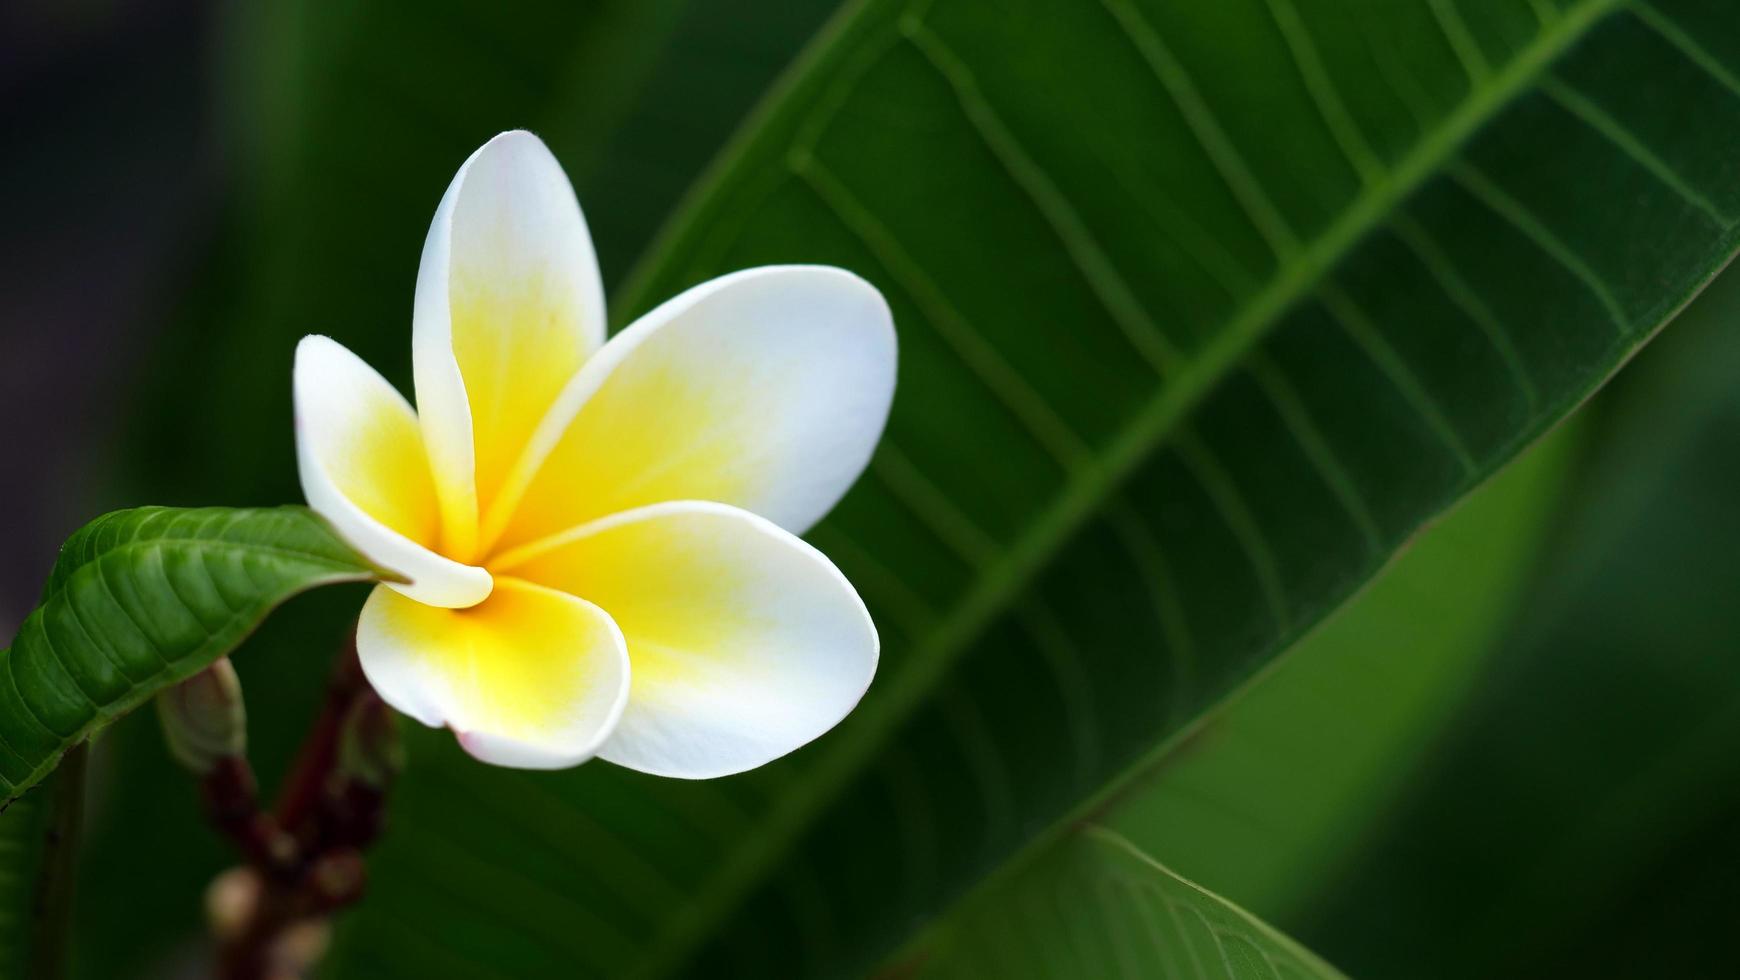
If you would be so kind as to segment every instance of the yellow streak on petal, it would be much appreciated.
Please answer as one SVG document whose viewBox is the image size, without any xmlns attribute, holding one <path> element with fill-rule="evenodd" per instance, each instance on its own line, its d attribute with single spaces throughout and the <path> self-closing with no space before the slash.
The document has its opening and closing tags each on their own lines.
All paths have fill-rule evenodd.
<svg viewBox="0 0 1740 980">
<path fill-rule="evenodd" d="M 481 732 L 536 744 L 560 742 L 565 732 L 598 728 L 603 714 L 608 714 L 621 673 L 613 668 L 620 639 L 608 616 L 587 604 L 530 583 L 499 577 L 489 598 L 474 607 L 456 610 L 426 606 L 390 592 L 381 598 L 377 633 L 421 661 L 417 673 L 434 679 L 446 724 L 462 733 Z"/>
<path fill-rule="evenodd" d="M 321 451 L 321 462 L 339 492 L 381 523 L 424 547 L 434 547 L 439 533 L 438 509 L 418 421 L 389 392 L 364 390 L 354 393 L 367 402 L 356 407 L 350 426 L 330 434 L 331 444 Z"/>
<path fill-rule="evenodd" d="M 512 575 L 588 599 L 607 611 L 628 639 L 636 691 L 657 691 L 700 681 L 743 652 L 741 638 L 763 635 L 774 624 L 751 594 L 753 584 L 746 580 L 741 555 L 727 538 L 720 538 L 692 520 L 640 520 L 591 534 L 532 558 L 512 570 Z"/>
<path fill-rule="evenodd" d="M 478 508 L 485 514 L 507 474 L 550 405 L 587 356 L 587 340 L 575 326 L 581 317 L 569 290 L 553 287 L 542 273 L 490 281 L 476 275 L 456 276 L 449 287 L 453 348 L 465 385 L 472 418 Z"/>
<path fill-rule="evenodd" d="M 500 571 L 593 600 L 621 626 L 632 668 L 628 703 L 620 724 L 600 750 L 600 757 L 649 773 L 704 778 L 750 769 L 797 748 L 832 727 L 855 705 L 874 675 L 878 647 L 874 626 L 858 595 L 825 557 L 773 523 L 730 505 L 690 501 L 658 504 L 609 517 L 524 550 Z"/>
<path fill-rule="evenodd" d="M 493 551 L 497 553 L 600 517 L 651 503 L 683 499 L 731 502 L 756 498 L 764 481 L 777 474 L 758 464 L 755 451 L 768 438 L 754 429 L 780 423 L 776 392 L 752 386 L 719 383 L 719 376 L 735 370 L 726 352 L 674 352 L 645 350 L 614 373 L 590 399 L 534 478 Z"/>
</svg>

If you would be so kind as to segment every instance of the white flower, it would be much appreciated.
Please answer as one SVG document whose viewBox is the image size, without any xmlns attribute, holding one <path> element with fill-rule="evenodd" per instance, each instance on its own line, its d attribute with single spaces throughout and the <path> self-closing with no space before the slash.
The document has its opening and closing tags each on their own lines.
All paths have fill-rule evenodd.
<svg viewBox="0 0 1740 980">
<path fill-rule="evenodd" d="M 797 537 L 830 509 L 864 468 L 885 424 L 895 382 L 896 346 L 889 309 L 876 289 L 844 270 L 810 265 L 749 269 L 699 285 L 666 302 L 605 343 L 604 299 L 590 236 L 568 180 L 542 141 L 523 131 L 492 138 L 461 167 L 437 209 L 423 252 L 415 296 L 413 338 L 416 410 L 371 368 L 332 339 L 310 335 L 298 346 L 294 374 L 299 466 L 306 499 L 357 549 L 407 581 L 377 587 L 363 609 L 356 640 L 365 675 L 387 703 L 430 726 L 450 726 L 474 757 L 528 769 L 573 766 L 595 755 L 649 773 L 700 779 L 743 771 L 788 753 L 831 728 L 854 707 L 875 673 L 879 640 L 861 599 L 829 560 Z"/>
</svg>

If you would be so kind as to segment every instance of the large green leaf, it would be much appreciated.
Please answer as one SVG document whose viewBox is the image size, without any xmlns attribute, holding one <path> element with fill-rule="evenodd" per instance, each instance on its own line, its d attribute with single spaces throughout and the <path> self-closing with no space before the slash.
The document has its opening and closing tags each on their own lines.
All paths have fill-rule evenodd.
<svg viewBox="0 0 1740 980">
<path fill-rule="evenodd" d="M 1166 855 L 1169 867 L 1272 922 L 1276 916 L 1309 916 L 1327 880 L 1350 862 L 1426 754 L 1426 746 L 1454 715 L 1520 598 L 1520 585 L 1537 562 L 1555 508 L 1565 500 L 1585 428 L 1578 420 L 1543 440 L 1431 527 L 1366 590 L 1290 652 L 1274 671 L 1246 686 L 1092 817 L 1097 828 L 1142 853 Z M 927 964 L 966 934 L 972 962 L 1001 946 L 1053 976 L 1183 976 L 1193 961 L 1217 969 L 1219 957 L 1180 958 L 1186 945 L 1167 933 L 1168 916 L 1157 916 L 1160 946 L 1178 953 L 1140 967 L 1144 930 L 1127 927 L 1130 910 L 1096 902 L 1084 922 L 1057 880 L 1080 877 L 1052 870 L 1080 865 L 1081 835 L 1071 833 L 1039 853 L 1013 879 L 984 885 L 898 958 L 900 964 Z M 1092 962 L 1069 966 L 1067 956 L 1037 955 L 1045 950 L 1079 953 L 1084 949 L 1118 951 L 1133 967 L 1121 971 Z M 1016 926 L 997 937 L 985 920 Z M 952 972 L 957 969 L 961 957 L 942 953 Z"/>
<path fill-rule="evenodd" d="M 1068 838 L 1006 882 L 967 904 L 916 976 L 924 980 L 976 980 L 992 976 L 1001 980 L 1127 977 L 1220 980 L 1280 980 L 1341 977 L 1332 967 L 1235 905 L 1172 872 L 1123 837 L 1101 827 L 1088 827 Z"/>
<path fill-rule="evenodd" d="M 769 261 L 828 261 L 859 269 L 887 291 L 902 335 L 902 382 L 886 442 L 864 483 L 813 537 L 865 591 L 885 634 L 883 676 L 841 729 L 781 765 L 711 785 L 666 784 L 596 764 L 560 777 L 485 772 L 428 739 L 400 800 L 401 829 L 379 854 L 373 903 L 354 922 L 342 967 L 381 976 L 460 961 L 508 973 L 847 974 L 872 964 L 971 884 L 1071 816 L 1086 811 L 1365 582 L 1410 535 L 1582 401 L 1732 256 L 1737 234 L 1740 17 L 1717 3 L 1517 0 L 1017 3 L 851 3 L 700 187 L 617 309 L 624 316 L 717 271 Z"/>
<path fill-rule="evenodd" d="M 376 578 L 377 572 L 337 538 L 323 522 L 302 507 L 259 510 L 146 508 L 109 513 L 80 529 L 64 544 L 39 606 L 26 618 L 11 648 L 0 655 L 0 784 L 8 805 L 50 772 L 66 751 L 166 687 L 193 675 L 235 648 L 277 604 L 315 586 Z"/>
</svg>

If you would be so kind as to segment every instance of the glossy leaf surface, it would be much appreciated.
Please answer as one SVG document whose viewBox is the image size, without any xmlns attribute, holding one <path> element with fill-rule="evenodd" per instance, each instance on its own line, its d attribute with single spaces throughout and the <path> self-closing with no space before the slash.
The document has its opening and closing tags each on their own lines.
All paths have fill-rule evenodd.
<svg viewBox="0 0 1740 980">
<path fill-rule="evenodd" d="M 235 648 L 277 604 L 315 586 L 376 578 L 377 572 L 340 541 L 324 523 L 305 509 L 180 509 L 149 507 L 106 514 L 74 534 L 64 545 L 38 608 L 27 617 L 0 663 L 0 784 L 8 804 L 50 772 L 67 750 L 166 687 L 187 678 Z"/>
</svg>

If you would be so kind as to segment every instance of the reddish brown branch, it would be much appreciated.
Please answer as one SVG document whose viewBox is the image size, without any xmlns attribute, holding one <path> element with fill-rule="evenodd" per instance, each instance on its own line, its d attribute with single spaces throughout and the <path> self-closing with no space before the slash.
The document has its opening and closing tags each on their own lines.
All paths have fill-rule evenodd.
<svg viewBox="0 0 1740 980">
<path fill-rule="evenodd" d="M 301 837 L 327 788 L 327 784 L 336 762 L 342 725 L 357 698 L 365 692 L 372 696 L 360 667 L 353 632 L 339 654 L 328 682 L 325 702 L 299 753 L 297 760 L 280 796 L 276 811 L 279 824 Z"/>
<path fill-rule="evenodd" d="M 209 896 L 214 930 L 219 941 L 216 975 L 224 980 L 290 980 L 303 976 L 323 950 L 327 916 L 361 897 L 367 876 L 362 851 L 379 833 L 392 766 L 376 767 L 361 775 L 346 768 L 346 738 L 392 740 L 395 736 L 391 714 L 366 682 L 357 659 L 353 636 L 340 654 L 328 684 L 325 701 L 306 738 L 273 812 L 261 807 L 254 776 L 245 757 L 222 758 L 201 781 L 209 820 L 236 844 L 249 863 L 219 878 Z"/>
<path fill-rule="evenodd" d="M 281 829 L 277 821 L 259 806 L 256 781 L 250 765 L 244 757 L 231 756 L 219 759 L 201 781 L 201 792 L 208 820 L 233 841 L 252 866 L 275 878 L 294 877 L 298 856 L 296 842 Z"/>
</svg>

